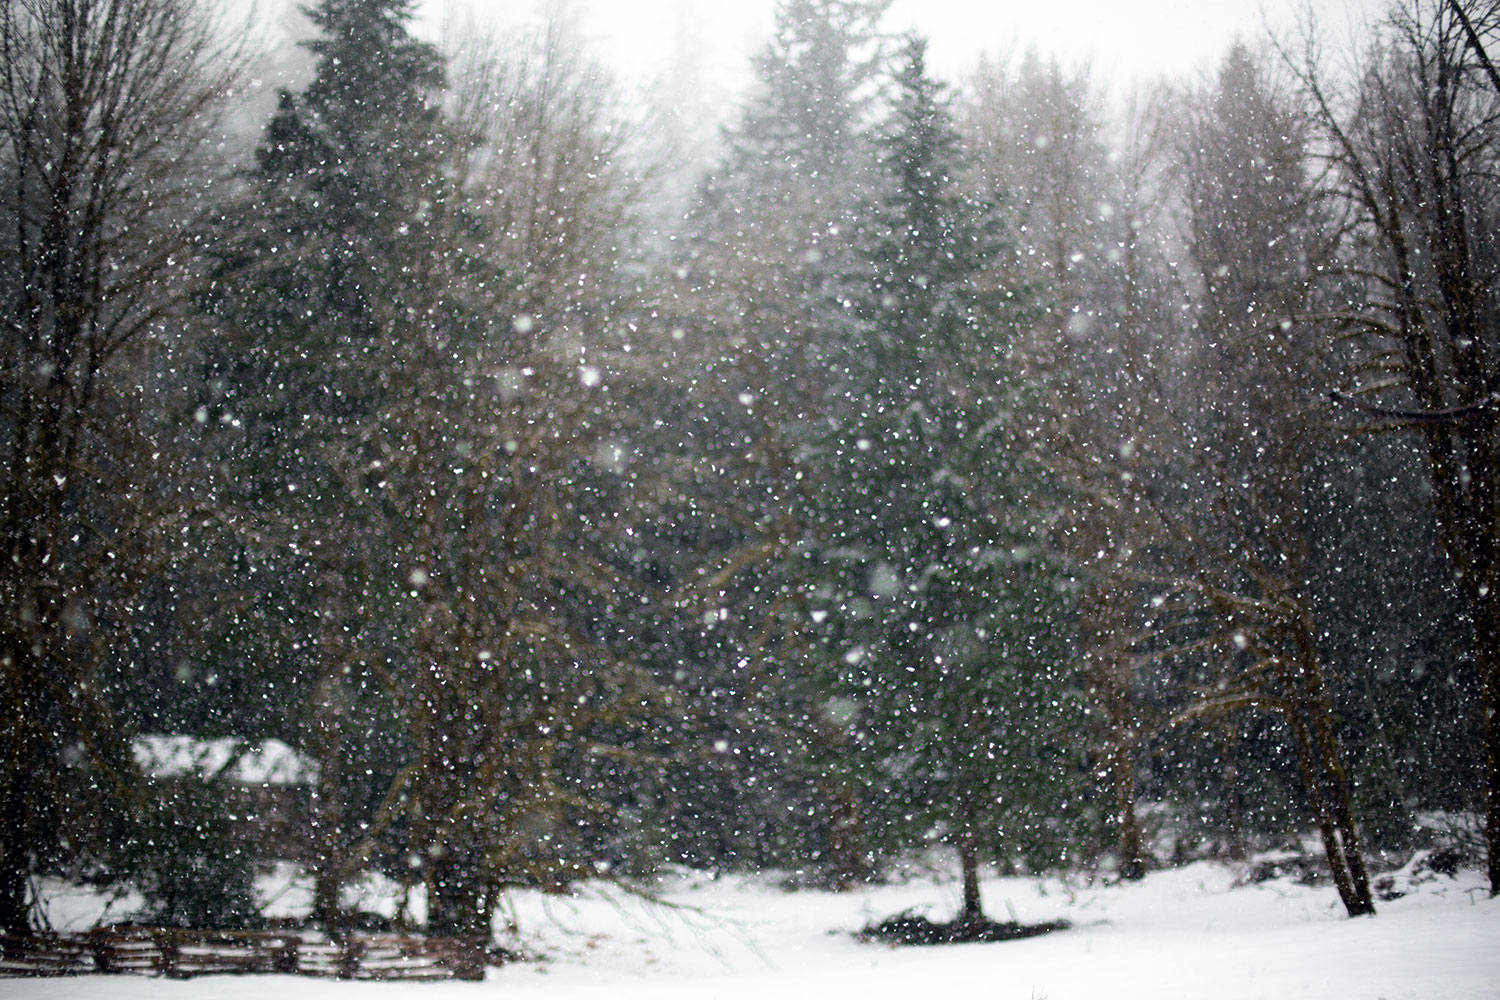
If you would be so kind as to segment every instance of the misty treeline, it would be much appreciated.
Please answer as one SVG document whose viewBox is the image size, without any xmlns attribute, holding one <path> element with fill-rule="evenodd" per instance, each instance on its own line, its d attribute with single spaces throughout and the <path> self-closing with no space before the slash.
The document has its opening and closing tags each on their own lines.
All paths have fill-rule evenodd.
<svg viewBox="0 0 1500 1000">
<path fill-rule="evenodd" d="M 886 32 L 884 0 L 785 0 L 711 163 L 691 162 L 670 115 L 629 102 L 561 22 L 438 46 L 413 36 L 407 0 L 322 0 L 306 9 L 307 78 L 257 112 L 244 31 L 193 0 L 7 0 L 0 9 L 0 421 L 4 486 L 0 494 L 0 925 L 18 930 L 44 923 L 47 878 L 135 887 L 153 920 L 253 927 L 255 868 L 277 854 L 235 815 L 228 768 L 200 783 L 155 777 L 135 747 L 149 733 L 284 740 L 311 762 L 291 854 L 313 878 L 315 921 L 334 931 L 356 922 L 340 890 L 371 871 L 423 895 L 429 932 L 486 937 L 508 887 L 650 873 L 665 865 L 781 869 L 800 884 L 846 887 L 941 845 L 964 872 L 964 918 L 980 916 L 979 870 L 1094 870 L 1122 878 L 1199 856 L 1238 858 L 1316 838 L 1349 914 L 1374 912 L 1371 869 L 1440 843 L 1500 871 L 1500 304 L 1494 291 L 1500 229 L 1500 3 L 1407 0 L 1337 46 L 1314 27 L 1233 47 L 1203 77 L 1110 96 L 1100 82 L 1032 55 L 990 59 L 953 84 L 935 78 L 920 39 Z"/>
</svg>

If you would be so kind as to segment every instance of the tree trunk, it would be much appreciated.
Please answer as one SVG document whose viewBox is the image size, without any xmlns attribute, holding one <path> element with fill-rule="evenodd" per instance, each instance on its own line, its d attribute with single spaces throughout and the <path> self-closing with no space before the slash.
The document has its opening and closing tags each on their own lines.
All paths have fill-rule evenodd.
<svg viewBox="0 0 1500 1000">
<path fill-rule="evenodd" d="M 1375 909 L 1352 807 L 1352 792 L 1336 730 L 1332 701 L 1328 693 L 1311 617 L 1304 616 L 1292 639 L 1297 652 L 1295 662 L 1283 662 L 1280 672 L 1283 689 L 1293 704 L 1285 714 L 1293 734 L 1305 788 L 1317 818 L 1333 878 L 1350 916 L 1374 915 Z"/>
<path fill-rule="evenodd" d="M 862 822 L 856 790 L 851 782 L 844 781 L 824 788 L 824 800 L 829 803 L 828 838 L 828 863 L 832 887 L 838 891 L 848 891 L 854 884 L 867 878 L 870 873 L 866 855 Z"/>
<path fill-rule="evenodd" d="M 1490 588 L 1475 601 L 1476 663 L 1481 682 L 1481 707 L 1485 724 L 1486 758 L 1485 766 L 1487 865 L 1491 897 L 1500 895 L 1500 597 Z"/>
<path fill-rule="evenodd" d="M 1323 757 L 1306 722 L 1296 709 L 1285 715 L 1292 733 L 1304 786 L 1316 819 L 1334 883 L 1349 917 L 1373 915 L 1375 911 L 1357 840 L 1347 841 L 1340 835 L 1352 833 L 1352 821 L 1347 829 L 1337 818 L 1328 800 L 1329 787 L 1322 772 Z"/>
<path fill-rule="evenodd" d="M 1101 709 L 1106 727 L 1102 735 L 1105 769 L 1114 799 L 1120 878 L 1137 881 L 1145 876 L 1146 867 L 1142 834 L 1135 808 L 1136 786 L 1132 753 L 1136 720 L 1130 688 L 1128 655 L 1120 646 L 1118 636 L 1128 629 L 1119 591 L 1102 582 L 1090 588 L 1081 602 L 1081 632 L 1094 698 Z"/>
<path fill-rule="evenodd" d="M 1351 789 L 1337 740 L 1332 731 L 1326 704 L 1323 711 L 1315 714 L 1314 730 L 1317 737 L 1323 778 L 1327 785 L 1333 821 L 1339 835 L 1340 848 L 1348 873 L 1355 904 L 1349 915 L 1373 915 L 1375 911 L 1361 844 L 1353 814 Z"/>
<path fill-rule="evenodd" d="M 329 933 L 336 936 L 343 930 L 344 916 L 340 898 L 344 878 L 343 779 L 343 691 L 333 668 L 320 686 L 315 735 L 319 770 L 315 786 L 317 794 L 313 804 L 314 898 L 313 919 Z"/>
<path fill-rule="evenodd" d="M 1120 875 L 1122 879 L 1136 881 L 1144 878 L 1146 869 L 1141 829 L 1134 806 L 1136 794 L 1133 763 L 1128 742 L 1124 737 L 1116 734 L 1111 751 L 1111 773 L 1116 803 L 1116 813 L 1119 831 Z"/>
<path fill-rule="evenodd" d="M 983 922 L 985 918 L 982 910 L 979 875 L 979 849 L 977 839 L 971 830 L 966 830 L 959 835 L 958 846 L 962 875 L 962 887 L 963 899 L 959 922 L 963 926 L 976 925 Z"/>
<path fill-rule="evenodd" d="M 1236 753 L 1237 744 L 1236 733 L 1227 725 L 1224 729 L 1223 752 L 1225 799 L 1225 820 L 1227 857 L 1233 861 L 1245 861 L 1247 854 L 1244 833 L 1243 811 L 1244 795 L 1239 778 Z"/>
<path fill-rule="evenodd" d="M 481 868 L 450 845 L 446 854 L 433 862 L 429 883 L 428 933 L 436 936 L 451 937 L 487 944 L 491 936 L 488 924 L 487 888 Z"/>
<path fill-rule="evenodd" d="M 27 828 L 25 801 L 28 795 L 30 769 L 18 768 L 6 778 L 5 800 L 0 818 L 0 932 L 11 934 L 26 934 L 30 929 L 27 890 L 30 872 L 30 856 L 25 832 Z"/>
<path fill-rule="evenodd" d="M 43 711 L 40 705 L 29 703 L 28 679 L 39 676 L 40 666 L 12 645 L 3 652 L 16 690 L 8 692 L 19 715 L 8 721 L 5 750 L 7 758 L 5 770 L 0 773 L 0 931 L 12 934 L 24 934 L 30 931 L 30 908 L 27 898 L 31 867 L 34 828 L 32 812 L 36 795 L 38 752 L 26 713 Z"/>
</svg>

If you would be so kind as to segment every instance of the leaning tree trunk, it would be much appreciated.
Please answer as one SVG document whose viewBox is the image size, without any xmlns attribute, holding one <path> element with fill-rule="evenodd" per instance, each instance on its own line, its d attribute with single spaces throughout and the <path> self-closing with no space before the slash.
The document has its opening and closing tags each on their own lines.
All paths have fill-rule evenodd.
<svg viewBox="0 0 1500 1000">
<path fill-rule="evenodd" d="M 1333 709 L 1321 668 L 1314 654 L 1305 652 L 1302 674 L 1321 775 L 1328 789 L 1328 797 L 1335 826 L 1338 831 L 1358 913 L 1351 911 L 1351 915 L 1372 915 L 1375 911 L 1361 844 L 1353 812 L 1351 783 L 1343 759 L 1343 754 L 1333 723 Z"/>
<path fill-rule="evenodd" d="M 1293 714 L 1288 716 L 1304 785 L 1316 820 L 1334 883 L 1350 917 L 1363 915 L 1367 912 L 1361 904 L 1331 812 L 1328 807 L 1322 786 L 1317 774 L 1316 753 L 1304 722 Z"/>
<path fill-rule="evenodd" d="M 1304 713 L 1317 714 L 1317 705 L 1298 704 L 1296 697 L 1283 713 L 1291 732 L 1303 784 L 1316 820 L 1334 883 L 1349 916 L 1373 915 L 1375 910 L 1349 803 L 1349 788 L 1341 767 L 1330 767 L 1330 763 L 1338 764 L 1336 742 L 1331 750 L 1314 734 L 1323 728 L 1316 719 L 1310 724 Z M 1299 669 L 1288 666 L 1283 669 L 1283 683 L 1289 692 L 1298 689 Z"/>
</svg>

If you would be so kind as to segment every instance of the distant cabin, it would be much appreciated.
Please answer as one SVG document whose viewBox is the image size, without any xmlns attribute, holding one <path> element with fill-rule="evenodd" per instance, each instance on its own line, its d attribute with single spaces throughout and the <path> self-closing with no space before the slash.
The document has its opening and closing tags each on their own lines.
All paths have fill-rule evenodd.
<svg viewBox="0 0 1500 1000">
<path fill-rule="evenodd" d="M 145 735 L 133 740 L 132 749 L 137 766 L 168 795 L 174 784 L 184 782 L 212 783 L 223 800 L 236 840 L 262 859 L 307 860 L 310 850 L 310 815 L 312 791 L 318 774 L 317 763 L 279 739 L 247 740 L 232 738 L 205 739 L 183 735 Z"/>
</svg>

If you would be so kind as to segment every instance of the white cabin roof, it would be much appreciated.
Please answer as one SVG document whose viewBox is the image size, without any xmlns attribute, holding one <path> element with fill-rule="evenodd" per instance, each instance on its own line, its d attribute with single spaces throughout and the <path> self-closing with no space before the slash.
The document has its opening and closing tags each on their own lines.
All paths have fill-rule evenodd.
<svg viewBox="0 0 1500 1000">
<path fill-rule="evenodd" d="M 229 737 L 206 740 L 188 735 L 142 735 L 133 741 L 132 748 L 137 764 L 153 778 L 173 778 L 196 774 L 205 780 L 220 775 L 233 783 L 250 786 L 285 786 L 307 784 L 316 777 L 317 764 L 284 742 L 276 739 L 250 741 Z"/>
</svg>

